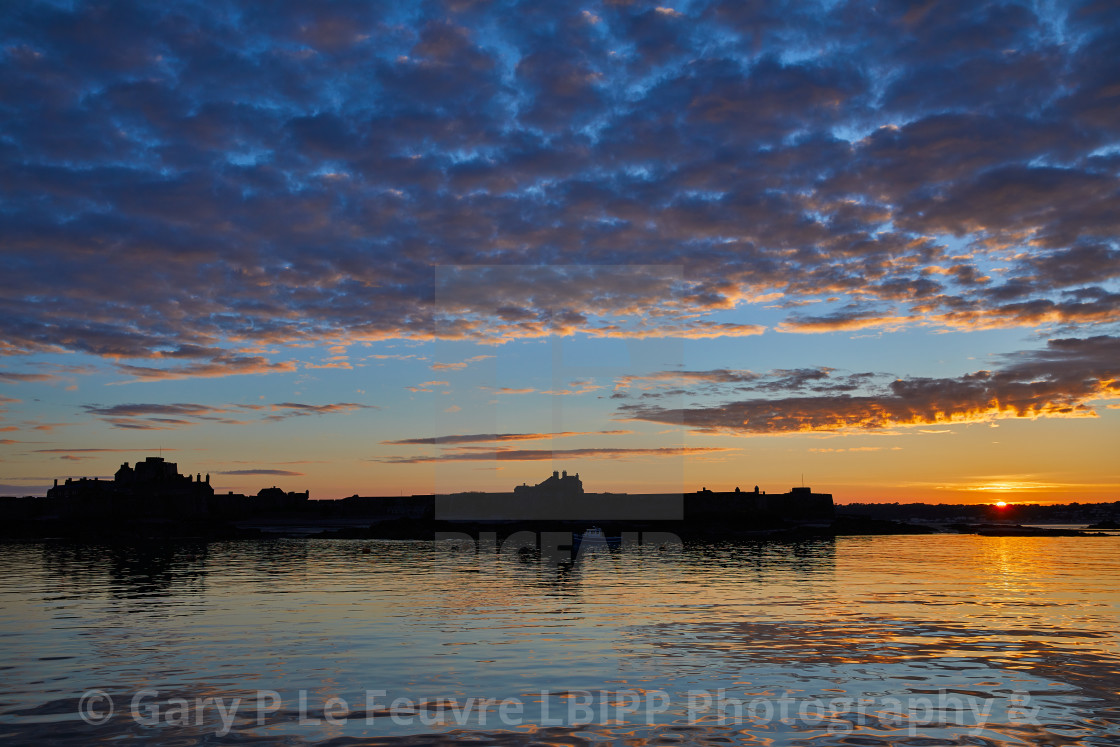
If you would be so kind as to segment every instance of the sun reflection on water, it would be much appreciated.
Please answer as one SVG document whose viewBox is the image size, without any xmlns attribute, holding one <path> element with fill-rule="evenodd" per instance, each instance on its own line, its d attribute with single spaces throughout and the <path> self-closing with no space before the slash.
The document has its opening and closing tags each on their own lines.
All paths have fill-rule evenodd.
<svg viewBox="0 0 1120 747">
<path fill-rule="evenodd" d="M 543 563 L 539 555 L 450 553 L 423 543 L 377 542 L 369 555 L 348 541 L 288 541 L 134 548 L 21 545 L 0 557 L 0 653 L 8 666 L 0 690 L 0 733 L 11 741 L 86 744 L 91 732 L 73 718 L 76 696 L 93 685 L 122 697 L 146 686 L 184 695 L 214 697 L 269 687 L 285 698 L 286 708 L 263 725 L 240 722 L 233 733 L 243 739 L 283 735 L 292 744 L 339 738 L 435 743 L 480 739 L 496 744 L 602 741 L 825 745 L 891 743 L 904 738 L 962 744 L 1044 743 L 1095 744 L 1093 734 L 1120 719 L 1120 606 L 1114 582 L 1120 571 L 1115 539 L 947 536 L 869 537 L 802 543 L 698 544 L 674 554 L 605 553 L 574 564 Z M 369 687 L 422 702 L 481 697 L 522 699 L 529 721 L 507 729 L 462 726 L 446 714 L 425 725 L 398 726 L 386 718 L 307 726 L 294 715 L 299 691 L 320 704 L 337 695 L 354 704 Z M 689 718 L 686 699 L 692 690 L 725 693 L 729 699 L 831 703 L 837 698 L 871 699 L 872 707 L 833 711 L 820 723 L 758 720 L 727 726 L 707 713 Z M 598 692 L 607 704 L 620 702 L 622 691 L 666 692 L 673 703 L 656 724 L 613 717 L 578 728 L 548 727 L 539 709 Z M 992 708 L 982 733 L 952 726 L 953 710 L 935 711 L 943 723 L 916 727 L 891 718 L 890 699 L 942 697 L 946 692 Z M 153 745 L 205 739 L 212 722 L 187 728 L 157 730 L 144 736 Z M 1042 709 L 1038 725 L 1014 717 L 1018 697 Z M 119 719 L 101 728 L 97 738 L 126 737 L 136 725 Z"/>
</svg>

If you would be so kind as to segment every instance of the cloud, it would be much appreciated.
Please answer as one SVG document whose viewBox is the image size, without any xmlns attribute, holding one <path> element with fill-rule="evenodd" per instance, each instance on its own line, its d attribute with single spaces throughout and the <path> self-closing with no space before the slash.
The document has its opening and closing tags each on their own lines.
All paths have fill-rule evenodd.
<svg viewBox="0 0 1120 747">
<path fill-rule="evenodd" d="M 625 435 L 633 432 L 626 430 L 602 430 L 598 431 L 543 433 L 506 433 L 450 435 L 422 438 L 415 438 L 381 441 L 386 445 L 437 445 L 496 442 L 540 440 L 592 435 Z"/>
<path fill-rule="evenodd" d="M 615 380 L 615 390 L 627 389 L 636 384 L 643 385 L 650 383 L 657 384 L 665 383 L 678 384 L 747 383 L 759 379 L 762 375 L 746 370 L 715 369 L 704 371 L 663 371 L 640 375 L 625 375 Z"/>
<path fill-rule="evenodd" d="M 208 362 L 188 364 L 166 368 L 159 368 L 122 364 L 116 366 L 117 370 L 132 376 L 134 381 L 147 381 L 221 377 L 233 375 L 263 374 L 281 372 L 291 372 L 297 370 L 295 362 L 272 362 L 261 356 L 216 356 Z"/>
<path fill-rule="evenodd" d="M 419 393 L 420 392 L 430 392 L 434 391 L 431 387 L 437 387 L 435 386 L 446 387 L 450 386 L 450 382 L 446 381 L 427 381 L 415 386 L 405 387 L 410 391 Z"/>
<path fill-rule="evenodd" d="M 361 409 L 379 409 L 375 406 L 349 402 L 322 404 L 310 404 L 291 402 L 285 402 L 270 405 L 254 404 L 233 404 L 217 406 L 192 403 L 126 403 L 107 406 L 99 405 L 83 405 L 82 409 L 117 428 L 140 430 L 168 430 L 205 422 L 229 425 L 247 425 L 263 422 L 274 422 L 297 416 L 322 415 L 350 412 Z M 244 415 L 267 410 L 272 413 L 258 419 L 244 419 Z"/>
<path fill-rule="evenodd" d="M 900 426 L 987 421 L 998 418 L 1095 417 L 1094 400 L 1120 397 L 1120 337 L 1100 336 L 1085 339 L 1063 338 L 1050 340 L 1045 349 L 1005 356 L 1006 366 L 993 370 L 983 370 L 953 378 L 898 378 L 876 393 L 856 397 L 846 393 L 742 400 L 707 406 L 668 408 L 649 403 L 623 404 L 617 409 L 619 418 L 686 425 L 699 431 L 738 434 L 758 434 L 848 430 L 877 430 Z"/>
<path fill-rule="evenodd" d="M 173 430 L 183 426 L 190 426 L 197 425 L 198 421 L 169 418 L 156 418 L 145 420 L 130 418 L 105 418 L 104 421 L 117 428 L 135 430 Z"/>
<path fill-rule="evenodd" d="M 345 360 L 339 360 L 320 364 L 304 363 L 304 368 L 309 369 L 344 369 L 349 370 L 353 369 L 353 365 Z"/>
<path fill-rule="evenodd" d="M 37 453 L 69 453 L 112 452 L 135 453 L 143 450 L 131 449 L 107 448 L 51 448 L 47 449 L 38 449 L 34 451 Z M 177 450 L 165 448 L 160 451 L 173 452 Z"/>
<path fill-rule="evenodd" d="M 51 374 L 31 373 L 25 373 L 4 371 L 0 371 L 0 381 L 6 381 L 12 383 L 37 382 L 53 381 L 59 378 Z M 17 400 L 6 400 L 9 401 L 19 401 Z"/>
<path fill-rule="evenodd" d="M 850 311 L 839 311 L 823 316 L 802 316 L 794 315 L 777 327 L 777 331 L 792 333 L 819 333 L 837 331 L 859 330 L 880 327 L 897 328 L 908 321 L 906 317 L 869 311 Z"/>
<path fill-rule="evenodd" d="M 195 404 L 182 403 L 178 404 L 121 404 L 109 406 L 83 405 L 83 409 L 90 414 L 110 417 L 159 415 L 200 416 L 228 412 L 227 409 Z"/>
<path fill-rule="evenodd" d="M 493 355 L 477 355 L 458 362 L 442 363 L 434 363 L 429 366 L 433 370 L 461 370 L 466 368 L 469 364 L 488 359 L 493 358 Z"/>
<path fill-rule="evenodd" d="M 243 470 L 231 470 L 218 472 L 215 474 L 234 476 L 259 475 L 274 476 L 305 476 L 302 472 L 277 469 L 247 469 Z"/>
<path fill-rule="evenodd" d="M 0 428 L 0 431 L 34 430 L 50 432 L 56 429 L 76 425 L 75 423 L 61 423 L 43 422 L 36 420 L 22 421 L 18 426 L 13 426 Z"/>
<path fill-rule="evenodd" d="M 20 4 L 5 24 L 3 99 L 5 250 L 11 258 L 0 281 L 0 356 L 67 352 L 103 358 L 133 382 L 318 370 L 343 375 L 348 360 L 281 360 L 260 348 L 455 339 L 492 344 L 551 336 L 737 338 L 777 331 L 820 334 L 924 325 L 944 329 L 1061 325 L 1098 335 L 1119 322 L 1116 70 L 1120 10 L 1107 2 L 1056 11 L 1047 4 L 948 3 L 918 8 L 863 1 L 808 6 L 718 0 L 681 8 L 614 2 L 592 7 L 436 3 L 393 16 L 356 3 L 259 6 L 246 0 L 175 7 L 126 1 L 118 3 Z M 755 300 L 780 297 L 789 305 L 772 321 L 753 318 Z M 51 381 L 52 373 L 3 372 L 1 381 Z M 432 367 L 461 371 L 463 360 Z"/>
<path fill-rule="evenodd" d="M 709 339 L 725 337 L 743 337 L 761 335 L 766 331 L 766 327 L 761 325 L 697 320 L 678 324 L 646 323 L 637 326 L 617 325 L 605 325 L 584 330 L 589 336 L 604 338 L 642 339 L 668 337 L 690 339 Z"/>
<path fill-rule="evenodd" d="M 318 405 L 288 402 L 271 405 L 271 410 L 286 410 L 296 414 L 323 414 L 341 412 L 347 412 L 359 409 L 379 409 L 374 406 L 348 402 Z"/>
<path fill-rule="evenodd" d="M 433 456 L 411 456 L 378 458 L 373 461 L 391 464 L 410 464 L 455 461 L 539 461 L 559 459 L 600 459 L 625 460 L 648 458 L 661 458 L 677 456 L 688 457 L 735 451 L 738 449 L 719 447 L 663 447 L 661 448 L 592 448 L 557 450 L 499 450 L 487 449 L 479 451 L 452 451 Z"/>
<path fill-rule="evenodd" d="M 270 409 L 277 412 L 265 417 L 264 421 L 278 421 L 292 417 L 344 413 L 364 409 L 381 409 L 376 406 L 350 402 L 335 403 L 319 405 L 289 402 L 270 405 Z"/>
<path fill-rule="evenodd" d="M 541 394 L 557 396 L 575 396 L 584 394 L 605 388 L 601 385 L 599 385 L 590 380 L 578 380 L 570 382 L 566 388 L 547 390 L 540 390 Z"/>
<path fill-rule="evenodd" d="M 699 371 L 673 370 L 621 376 L 616 379 L 612 399 L 626 399 L 632 395 L 632 390 L 643 392 L 642 397 L 646 398 L 720 391 L 724 385 L 734 385 L 735 391 L 771 391 L 811 389 L 815 391 L 849 391 L 860 388 L 867 380 L 874 378 L 872 373 L 847 374 L 838 378 L 832 376 L 835 369 L 827 367 L 794 369 L 775 369 L 764 374 L 748 370 L 718 369 Z M 677 388 L 667 391 L 662 389 L 667 386 Z"/>
</svg>

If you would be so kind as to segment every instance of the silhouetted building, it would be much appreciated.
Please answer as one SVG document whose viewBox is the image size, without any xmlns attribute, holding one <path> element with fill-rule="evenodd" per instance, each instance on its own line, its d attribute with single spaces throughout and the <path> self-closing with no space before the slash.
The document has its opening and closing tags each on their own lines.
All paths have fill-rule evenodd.
<svg viewBox="0 0 1120 747">
<path fill-rule="evenodd" d="M 133 468 L 126 462 L 116 471 L 113 481 L 83 478 L 76 480 L 68 478 L 60 485 L 57 480 L 47 493 L 48 498 L 59 500 L 61 514 L 71 516 L 201 516 L 208 513 L 208 500 L 214 493 L 207 474 L 205 481 L 200 473 L 193 477 L 179 474 L 177 463 L 166 462 L 162 457 L 148 457 Z"/>
<path fill-rule="evenodd" d="M 180 475 L 176 463 L 167 462 L 160 457 L 149 457 L 132 468 L 126 461 L 116 472 L 113 481 L 82 478 L 78 480 L 68 479 L 60 486 L 56 478 L 54 486 L 46 492 L 48 498 L 85 497 L 94 497 L 113 494 L 122 495 L 157 494 L 163 495 L 204 496 L 213 495 L 213 490 L 209 483 L 209 474 L 204 482 L 200 473 L 193 479 L 188 475 Z"/>
<path fill-rule="evenodd" d="M 582 482 L 579 477 L 578 473 L 570 477 L 565 470 L 562 474 L 555 470 L 550 477 L 534 486 L 523 484 L 514 488 L 515 495 L 529 497 L 563 498 L 583 495 L 584 491 Z"/>
<path fill-rule="evenodd" d="M 209 486 L 210 478 L 208 473 L 204 482 L 200 472 L 193 480 L 189 475 L 179 475 L 177 463 L 167 462 L 160 457 L 148 457 L 142 462 L 137 462 L 134 469 L 125 461 L 114 475 L 114 483 L 120 490 L 147 490 L 158 489 L 162 491 L 172 490 L 178 492 L 207 495 L 213 495 L 213 489 Z"/>
<path fill-rule="evenodd" d="M 49 489 L 47 500 L 11 504 L 10 513 L 28 519 L 128 523 L 136 518 L 166 524 L 185 518 L 230 521 L 265 517 L 286 520 L 314 516 L 320 519 L 361 519 L 373 524 L 388 522 L 414 527 L 445 522 L 478 522 L 499 523 L 534 521 L 551 522 L 673 522 L 674 531 L 688 529 L 729 531 L 770 527 L 788 522 L 818 522 L 832 520 L 833 497 L 801 486 L 782 494 L 755 490 L 717 492 L 704 488 L 692 493 L 586 493 L 579 475 L 558 471 L 536 485 L 523 484 L 506 493 L 475 492 L 409 496 L 353 497 L 337 501 L 310 501 L 309 492 L 287 492 L 275 486 L 261 490 L 255 495 L 215 494 L 207 476 L 180 475 L 177 465 L 155 456 L 134 464 L 123 463 L 112 479 L 70 479 Z"/>
<path fill-rule="evenodd" d="M 273 487 L 262 489 L 251 502 L 251 507 L 254 512 L 270 512 L 296 510 L 306 505 L 309 499 L 309 491 L 299 492 L 286 492 L 274 485 Z"/>
<path fill-rule="evenodd" d="M 756 485 L 753 492 L 741 492 L 737 487 L 734 491 L 716 492 L 703 488 L 695 493 L 684 495 L 684 517 L 686 521 L 708 521 L 752 519 L 790 519 L 804 521 L 819 521 L 831 519 L 834 510 L 832 494 L 815 493 L 808 487 L 795 487 L 785 494 L 760 492 Z"/>
<path fill-rule="evenodd" d="M 690 522 L 727 529 L 772 525 L 787 521 L 830 521 L 833 510 L 832 496 L 803 488 L 780 494 L 741 491 L 715 492 L 704 488 L 694 493 L 627 494 L 586 493 L 578 474 L 571 476 L 564 472 L 553 472 L 551 477 L 536 485 L 519 485 L 510 493 L 458 493 L 436 496 L 436 519 L 455 521 L 577 521 L 618 522 L 655 521 Z"/>
</svg>

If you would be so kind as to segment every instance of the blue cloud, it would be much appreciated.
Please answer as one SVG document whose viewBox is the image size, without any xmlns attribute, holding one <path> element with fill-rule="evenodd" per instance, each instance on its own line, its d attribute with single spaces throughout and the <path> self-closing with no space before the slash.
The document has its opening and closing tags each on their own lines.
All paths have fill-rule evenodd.
<svg viewBox="0 0 1120 747">
<path fill-rule="evenodd" d="M 480 339 L 561 332 L 697 335 L 762 331 L 749 325 L 715 327 L 708 316 L 776 292 L 802 307 L 781 328 L 813 332 L 846 323 L 1114 327 L 1120 317 L 1115 260 L 1120 204 L 1116 66 L 1120 10 L 1103 4 L 1046 8 L 1020 3 L 689 3 L 677 8 L 649 3 L 429 3 L 408 8 L 360 2 L 267 5 L 232 0 L 194 5 L 133 3 L 19 4 L 0 21 L 0 192 L 5 271 L 0 276 L 0 353 L 71 350 L 112 359 L 137 379 L 175 378 L 292 369 L 290 361 L 267 359 L 258 346 L 329 339 Z M 567 300 L 527 282 L 520 272 L 497 273 L 483 293 L 457 289 L 452 310 L 433 282 L 433 268 L 494 265 L 588 267 Z M 633 287 L 606 266 L 677 266 L 680 280 Z M 641 309 L 644 325 L 614 324 Z"/>
</svg>

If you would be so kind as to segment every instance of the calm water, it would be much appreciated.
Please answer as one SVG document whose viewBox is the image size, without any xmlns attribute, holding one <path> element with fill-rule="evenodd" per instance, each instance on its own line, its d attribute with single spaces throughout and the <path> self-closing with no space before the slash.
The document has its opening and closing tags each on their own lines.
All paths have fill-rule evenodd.
<svg viewBox="0 0 1120 747">
<path fill-rule="evenodd" d="M 245 744 L 482 743 L 565 744 L 616 741 L 629 745 L 681 743 L 769 745 L 1120 745 L 1120 538 L 992 538 L 946 535 L 927 537 L 869 537 L 796 544 L 708 544 L 677 550 L 591 551 L 575 565 L 556 566 L 530 554 L 457 551 L 430 543 L 297 540 L 106 547 L 51 543 L 0 546 L 0 744 L 55 743 Z"/>
</svg>

